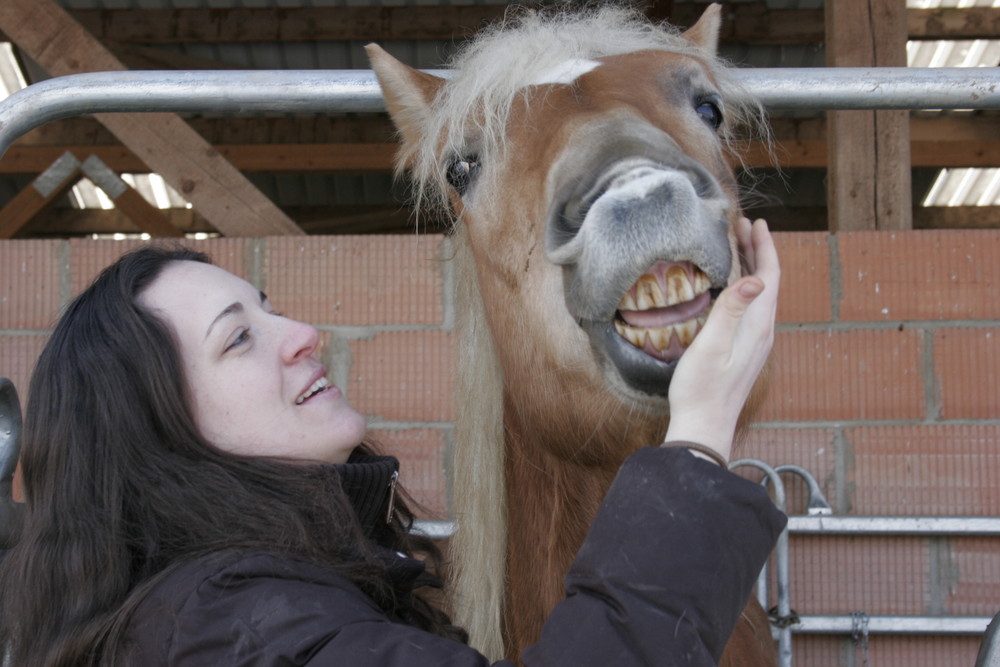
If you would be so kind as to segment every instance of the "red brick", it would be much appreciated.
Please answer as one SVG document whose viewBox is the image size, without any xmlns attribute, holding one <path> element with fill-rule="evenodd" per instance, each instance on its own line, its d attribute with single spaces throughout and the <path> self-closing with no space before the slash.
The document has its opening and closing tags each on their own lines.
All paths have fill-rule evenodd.
<svg viewBox="0 0 1000 667">
<path fill-rule="evenodd" d="M 267 241 L 266 290 L 274 303 L 289 317 L 318 324 L 367 326 L 390 325 L 440 325 L 443 318 L 443 284 L 440 254 L 442 237 L 436 235 L 402 236 L 350 236 L 295 238 L 272 238 Z"/>
<path fill-rule="evenodd" d="M 28 393 L 30 377 L 39 356 L 48 339 L 48 335 L 2 335 L 0 339 L 0 377 L 6 377 L 12 382 L 18 394 L 23 409 L 26 404 Z"/>
<path fill-rule="evenodd" d="M 775 233 L 775 239 L 782 270 L 777 316 L 778 322 L 823 322 L 832 320 L 831 300 L 830 255 L 827 233 Z"/>
<path fill-rule="evenodd" d="M 124 253 L 147 244 L 147 241 L 133 240 L 116 241 L 112 240 L 70 239 L 71 257 L 71 288 L 73 296 L 78 294 L 89 285 L 103 269 L 114 262 Z M 209 254 L 213 263 L 243 278 L 247 278 L 246 261 L 248 246 L 253 240 L 238 238 L 221 238 L 204 240 L 185 240 L 182 245 Z"/>
<path fill-rule="evenodd" d="M 944 611 L 949 614 L 993 616 L 1000 608 L 1000 537 L 950 537 L 947 542 L 949 549 L 949 565 L 954 574 L 954 580 L 948 582 L 944 603 Z"/>
<path fill-rule="evenodd" d="M 855 646 L 849 638 L 844 638 L 845 656 L 853 656 L 853 662 L 846 661 L 839 664 L 861 667 L 866 664 L 875 667 L 972 667 L 976 660 L 980 638 L 976 636 L 918 636 L 868 635 L 868 662 L 864 663 L 864 653 L 860 645 Z M 796 665 L 811 667 L 811 663 L 796 661 Z"/>
<path fill-rule="evenodd" d="M 755 428 L 747 430 L 739 439 L 734 449 L 733 461 L 739 458 L 754 458 L 773 466 L 788 464 L 800 466 L 810 473 L 818 482 L 821 491 L 832 506 L 836 506 L 835 464 L 836 454 L 834 443 L 835 432 L 831 429 L 778 429 Z M 786 495 L 786 511 L 790 514 L 806 514 L 808 496 L 808 486 L 798 474 L 782 473 L 781 477 Z M 749 466 L 736 469 L 738 474 L 754 481 L 763 480 L 764 472 Z"/>
<path fill-rule="evenodd" d="M 951 425 L 871 426 L 847 429 L 845 435 L 853 454 L 847 481 L 852 488 L 851 513 L 861 515 L 994 516 L 1000 514 L 1000 425 Z"/>
<path fill-rule="evenodd" d="M 892 329 L 882 330 L 826 331 L 802 331 L 778 332 L 770 364 L 770 391 L 756 421 L 879 420 L 923 418 L 925 411 L 924 387 L 920 371 L 922 344 L 917 331 Z"/>
<path fill-rule="evenodd" d="M 1000 319 L 1000 264 L 996 260 L 1000 230 L 924 230 L 899 232 L 859 232 L 838 234 L 843 296 L 839 313 L 843 320 L 891 320 Z"/>
<path fill-rule="evenodd" d="M 920 537 L 834 536 L 792 535 L 789 540 L 790 568 L 790 597 L 793 608 L 801 614 L 848 614 L 859 609 L 871 614 L 925 614 L 930 595 L 930 559 L 926 540 Z"/>
<path fill-rule="evenodd" d="M 997 417 L 997 407 L 1000 403 L 1000 328 L 950 328 L 937 331 L 934 336 L 934 360 L 935 376 L 939 384 L 940 414 L 941 419 L 991 419 Z"/>
<path fill-rule="evenodd" d="M 60 268 L 58 254 L 61 242 L 37 240 L 0 240 L 0 329 L 50 329 L 61 304 L 60 283 Z"/>
<path fill-rule="evenodd" d="M 446 443 L 444 433 L 441 429 L 408 429 L 404 430 L 372 430 L 369 435 L 380 445 L 379 450 L 400 460 L 400 482 L 416 503 L 411 509 L 421 518 L 443 519 L 447 517 L 447 487 L 445 473 L 445 461 Z"/>
<path fill-rule="evenodd" d="M 351 369 L 348 395 L 353 405 L 364 414 L 391 421 L 449 421 L 453 419 L 453 388 L 457 356 L 456 343 L 451 333 L 431 330 L 382 332 L 370 340 L 352 341 L 350 345 L 353 362 Z"/>
<path fill-rule="evenodd" d="M 836 636 L 793 634 L 791 645 L 792 649 L 792 664 L 808 667 L 842 667 L 846 664 L 843 659 L 844 652 L 848 647 L 844 644 L 850 642 L 842 637 Z"/>
</svg>

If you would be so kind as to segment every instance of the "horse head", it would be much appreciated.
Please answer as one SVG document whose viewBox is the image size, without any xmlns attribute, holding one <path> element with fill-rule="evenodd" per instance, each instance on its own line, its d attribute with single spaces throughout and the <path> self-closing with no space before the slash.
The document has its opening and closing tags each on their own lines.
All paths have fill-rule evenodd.
<svg viewBox="0 0 1000 667">
<path fill-rule="evenodd" d="M 595 400 L 613 396 L 634 415 L 634 409 L 665 416 L 667 391 L 675 364 L 703 324 L 714 294 L 741 273 L 730 225 L 740 214 L 736 181 L 725 157 L 730 128 L 744 113 L 728 101 L 732 82 L 715 56 L 720 10 L 711 6 L 696 25 L 682 34 L 635 25 L 636 17 L 609 8 L 587 16 L 547 21 L 530 16 L 515 30 L 500 29 L 477 39 L 457 58 L 452 78 L 438 78 L 406 67 L 374 45 L 368 49 L 403 144 L 399 165 L 415 174 L 421 199 L 448 206 L 468 235 L 494 336 L 519 341 L 497 347 L 506 378 L 537 378 L 555 394 L 577 398 L 583 411 L 594 409 L 581 387 L 593 387 Z M 534 396 L 525 411 L 540 404 Z"/>
</svg>

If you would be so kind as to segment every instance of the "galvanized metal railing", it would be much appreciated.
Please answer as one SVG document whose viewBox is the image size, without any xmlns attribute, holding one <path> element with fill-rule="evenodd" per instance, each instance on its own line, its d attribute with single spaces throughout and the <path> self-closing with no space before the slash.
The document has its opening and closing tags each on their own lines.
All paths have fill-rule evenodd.
<svg viewBox="0 0 1000 667">
<path fill-rule="evenodd" d="M 123 71 L 86 73 L 53 78 L 17 91 L 0 103 L 0 157 L 19 136 L 47 122 L 68 117 L 98 113 L 125 112 L 203 112 L 241 114 L 292 113 L 376 112 L 385 110 L 384 101 L 373 72 L 366 70 L 238 70 L 230 71 Z M 1000 108 L 1000 68 L 763 68 L 734 70 L 747 92 L 768 108 L 804 110 L 885 109 L 977 109 Z M 427 70 L 446 77 L 447 70 Z"/>
</svg>

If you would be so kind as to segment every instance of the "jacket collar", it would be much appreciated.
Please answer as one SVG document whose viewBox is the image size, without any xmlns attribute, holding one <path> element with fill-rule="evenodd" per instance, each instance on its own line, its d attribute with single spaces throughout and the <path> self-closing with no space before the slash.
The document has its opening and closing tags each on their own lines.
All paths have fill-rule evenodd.
<svg viewBox="0 0 1000 667">
<path fill-rule="evenodd" d="M 378 524 L 385 524 L 391 512 L 399 466 L 398 460 L 390 456 L 377 456 L 354 452 L 346 463 L 332 465 L 340 478 L 342 487 L 356 513 L 365 533 L 370 535 Z"/>
</svg>

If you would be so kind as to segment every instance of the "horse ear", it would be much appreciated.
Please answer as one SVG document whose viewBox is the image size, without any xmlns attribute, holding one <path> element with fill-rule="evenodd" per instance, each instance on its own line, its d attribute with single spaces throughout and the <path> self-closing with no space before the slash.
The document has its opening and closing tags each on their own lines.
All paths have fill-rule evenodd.
<svg viewBox="0 0 1000 667">
<path fill-rule="evenodd" d="M 401 135 L 404 145 L 419 141 L 422 137 L 422 122 L 429 112 L 430 104 L 445 80 L 420 71 L 403 64 L 376 44 L 368 44 L 365 49 L 382 90 L 390 116 Z"/>
<path fill-rule="evenodd" d="M 707 7 L 695 25 L 684 32 L 683 36 L 690 41 L 715 54 L 717 50 L 721 25 L 721 5 L 714 3 Z"/>
</svg>

